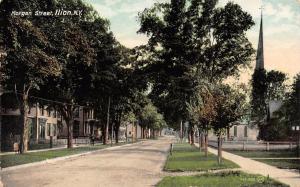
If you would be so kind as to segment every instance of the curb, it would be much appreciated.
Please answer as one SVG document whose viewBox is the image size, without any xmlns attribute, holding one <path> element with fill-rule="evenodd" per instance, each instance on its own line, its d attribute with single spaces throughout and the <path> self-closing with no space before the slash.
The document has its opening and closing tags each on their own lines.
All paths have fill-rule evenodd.
<svg viewBox="0 0 300 187">
<path fill-rule="evenodd" d="M 120 147 L 124 147 L 136 144 L 142 143 L 143 141 L 140 142 L 132 143 L 131 144 L 119 145 L 111 147 L 101 149 L 93 151 L 86 152 L 78 154 L 71 155 L 67 156 L 50 159 L 49 159 L 42 161 L 25 164 L 14 166 L 9 167 L 5 168 L 2 168 L 1 173 L 6 173 L 4 172 L 12 171 L 20 169 L 22 169 L 35 166 L 39 166 L 51 163 L 55 163 L 55 162 L 69 159 L 73 158 L 82 157 L 88 155 L 92 155 L 90 154 L 101 152 L 107 150 L 113 150 Z M 1 180 L 0 182 L 0 187 L 1 187 Z"/>
</svg>

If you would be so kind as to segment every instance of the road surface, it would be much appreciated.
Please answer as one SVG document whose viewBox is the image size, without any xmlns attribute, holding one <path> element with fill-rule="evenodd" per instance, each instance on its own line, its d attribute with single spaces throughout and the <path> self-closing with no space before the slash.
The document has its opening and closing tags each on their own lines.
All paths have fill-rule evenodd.
<svg viewBox="0 0 300 187">
<path fill-rule="evenodd" d="M 81 187 L 85 186 L 90 187 L 136 187 L 142 187 L 153 186 L 159 182 L 163 177 L 162 170 L 168 151 L 171 140 L 170 138 L 162 138 L 158 140 L 152 140 L 130 145 L 120 147 L 116 147 L 109 150 L 105 150 L 89 155 L 46 164 L 39 166 L 25 168 L 12 171 L 6 171 L 2 173 L 2 180 L 5 187 L 42 187 Z"/>
</svg>

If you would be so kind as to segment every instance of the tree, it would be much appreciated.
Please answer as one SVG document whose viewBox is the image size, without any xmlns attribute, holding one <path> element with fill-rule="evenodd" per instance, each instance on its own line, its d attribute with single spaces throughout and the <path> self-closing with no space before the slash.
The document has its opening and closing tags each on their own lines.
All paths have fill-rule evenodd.
<svg viewBox="0 0 300 187">
<path fill-rule="evenodd" d="M 110 111 L 111 107 L 109 105 L 110 100 L 115 103 L 115 99 L 112 95 L 116 88 L 119 87 L 119 82 L 117 78 L 118 67 L 121 58 L 120 54 L 120 50 L 121 46 L 115 39 L 112 32 L 109 29 L 109 22 L 106 20 L 97 16 L 94 21 L 90 22 L 85 22 L 81 24 L 81 26 L 85 32 L 87 36 L 96 55 L 95 62 L 92 67 L 94 68 L 90 74 L 91 78 L 89 102 L 95 111 L 95 116 L 99 121 L 102 128 L 103 139 L 103 143 L 106 144 L 108 139 L 108 130 L 109 128 L 107 124 L 108 113 L 108 108 Z"/>
<path fill-rule="evenodd" d="M 190 101 L 197 85 L 197 77 L 203 77 L 213 84 L 220 82 L 229 76 L 238 75 L 240 68 L 248 67 L 252 55 L 254 51 L 246 36 L 246 32 L 254 23 L 251 16 L 242 10 L 240 6 L 231 2 L 224 7 L 220 8 L 216 7 L 217 1 L 205 0 L 206 1 L 194 0 L 173 0 L 169 3 L 158 3 L 153 7 L 145 10 L 139 14 L 139 18 L 141 25 L 139 32 L 146 34 L 150 37 L 148 44 L 148 50 L 145 54 L 149 56 L 149 63 L 146 67 L 150 75 L 150 80 L 152 84 L 152 90 L 151 97 L 154 103 L 164 115 L 169 124 L 178 124 L 182 120 L 188 120 L 188 113 L 186 103 Z"/>
<path fill-rule="evenodd" d="M 57 59 L 54 54 L 54 50 L 49 41 L 48 37 L 42 30 L 40 26 L 34 20 L 27 18 L 14 17 L 10 15 L 10 10 L 32 10 L 35 8 L 40 8 L 47 5 L 33 1 L 23 2 L 4 0 L 0 2 L 0 34 L 3 39 L 4 46 L 7 52 L 7 56 L 3 64 L 3 68 L 6 73 L 7 78 L 4 84 L 6 90 L 14 90 L 18 102 L 18 106 L 21 116 L 21 128 L 20 151 L 22 153 L 26 152 L 28 148 L 29 131 L 28 126 L 28 112 L 29 108 L 28 101 L 31 91 L 35 89 L 37 90 L 45 83 L 45 79 L 49 77 L 58 76 L 61 70 L 61 67 Z"/>
<path fill-rule="evenodd" d="M 208 131 L 210 130 L 212 122 L 215 120 L 217 114 L 216 107 L 217 102 L 215 97 L 214 94 L 216 87 L 208 82 L 202 80 L 198 87 L 197 88 L 194 95 L 189 103 L 187 103 L 190 121 L 198 126 L 199 134 L 199 138 L 201 135 L 201 142 L 199 142 L 199 148 L 201 149 L 203 145 L 203 135 L 204 133 L 204 137 L 205 155 L 207 158 L 208 154 Z"/>
<path fill-rule="evenodd" d="M 246 104 L 245 106 L 246 100 L 246 96 L 244 95 L 236 89 L 234 89 L 227 85 L 220 85 L 219 90 L 215 93 L 216 109 L 216 115 L 215 119 L 212 123 L 212 127 L 214 131 L 218 138 L 218 163 L 221 164 L 222 162 L 222 137 L 226 132 L 228 128 L 232 127 L 233 123 L 240 119 L 245 114 Z"/>
<path fill-rule="evenodd" d="M 150 102 L 143 108 L 143 109 L 139 117 L 140 124 L 143 129 L 150 129 L 152 133 L 151 132 L 150 137 L 155 138 L 155 133 L 156 131 L 160 131 L 162 128 L 166 126 L 166 122 L 164 120 L 163 116 L 160 114 L 158 112 L 155 106 Z"/>
<path fill-rule="evenodd" d="M 251 99 L 252 117 L 254 117 L 255 120 L 259 122 L 266 116 L 267 112 L 266 100 L 267 94 L 267 74 L 265 70 L 263 69 L 258 69 L 260 70 L 255 70 L 255 71 L 252 78 L 252 95 Z"/>
<path fill-rule="evenodd" d="M 283 101 L 285 98 L 286 92 L 286 87 L 285 82 L 287 79 L 285 74 L 279 71 L 275 71 L 273 70 L 268 72 L 263 69 L 259 69 L 254 72 L 252 79 L 252 95 L 251 99 L 252 117 L 258 124 L 260 130 L 259 137 L 262 139 L 268 139 L 267 137 L 272 128 L 272 124 L 274 124 L 274 128 L 279 125 L 279 121 L 270 119 L 271 115 L 269 109 L 270 101 L 276 100 L 277 101 Z"/>
<path fill-rule="evenodd" d="M 72 148 L 74 114 L 75 110 L 79 110 L 79 105 L 85 105 L 88 103 L 93 77 L 91 76 L 94 69 L 96 55 L 93 46 L 93 41 L 89 40 L 88 33 L 84 26 L 88 23 L 96 23 L 95 18 L 95 11 L 86 5 L 81 1 L 71 0 L 67 2 L 58 1 L 54 5 L 55 8 L 67 8 L 71 9 L 75 7 L 87 11 L 82 17 L 66 17 L 54 19 L 43 28 L 48 36 L 51 43 L 55 50 L 55 55 L 62 67 L 62 71 L 60 77 L 50 78 L 47 80 L 47 84 L 43 88 L 43 92 L 39 92 L 51 100 L 55 100 L 63 104 L 52 103 L 61 114 L 67 126 L 68 132 L 68 148 Z"/>
<path fill-rule="evenodd" d="M 111 103 L 109 114 L 109 125 L 103 126 L 104 138 L 103 142 L 106 143 L 109 128 L 115 132 L 116 143 L 118 139 L 119 128 L 122 122 L 122 118 L 128 113 L 132 112 L 136 115 L 144 104 L 144 97 L 142 93 L 147 89 L 147 80 L 142 77 L 142 72 L 136 62 L 136 58 L 135 50 L 131 50 L 123 46 L 116 41 L 114 39 L 112 35 L 107 35 L 105 42 L 101 42 L 102 46 L 96 49 L 102 55 L 102 59 L 97 59 L 96 68 L 93 74 L 95 78 L 93 90 L 93 96 L 92 101 L 96 109 L 97 115 L 103 125 L 108 116 L 107 107 L 108 100 L 110 97 Z"/>
<path fill-rule="evenodd" d="M 264 126 L 262 137 L 266 140 L 282 140 L 286 141 L 286 140 L 290 141 L 293 140 L 293 136 L 292 127 L 298 125 L 300 120 L 300 74 L 297 74 L 294 78 L 293 84 L 291 85 L 291 89 L 285 95 L 281 108 L 273 114 L 273 118 Z"/>
<path fill-rule="evenodd" d="M 268 72 L 267 73 L 267 97 L 268 101 L 275 100 L 279 101 L 280 100 L 285 100 L 286 90 L 287 87 L 285 83 L 287 79 L 287 75 L 285 73 L 278 71 L 272 70 Z"/>
</svg>

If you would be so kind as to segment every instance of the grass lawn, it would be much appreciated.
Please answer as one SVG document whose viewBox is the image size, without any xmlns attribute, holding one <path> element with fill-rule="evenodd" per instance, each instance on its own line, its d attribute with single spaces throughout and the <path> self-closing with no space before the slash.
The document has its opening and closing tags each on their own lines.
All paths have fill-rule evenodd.
<svg viewBox="0 0 300 187">
<path fill-rule="evenodd" d="M 291 157 L 293 158 L 297 157 L 297 151 L 283 150 L 279 151 L 228 151 L 230 152 L 244 157 L 253 158 L 254 160 L 268 164 L 282 169 L 300 169 L 300 160 L 292 159 L 293 160 L 283 159 L 279 159 L 281 160 L 275 159 L 254 159 L 257 158 L 287 158 Z"/>
<path fill-rule="evenodd" d="M 228 151 L 228 152 L 245 157 L 250 158 L 284 158 L 293 157 L 297 157 L 297 152 L 295 151 L 286 150 L 282 150 L 280 151 Z"/>
<path fill-rule="evenodd" d="M 35 150 L 46 149 L 50 149 L 50 144 L 30 144 L 29 146 L 29 150 Z M 53 145 L 54 148 L 57 146 Z"/>
<path fill-rule="evenodd" d="M 165 166 L 165 171 L 204 171 L 220 169 L 232 168 L 236 168 L 240 167 L 236 164 L 228 160 L 224 159 L 223 160 L 223 164 L 219 165 L 218 166 L 217 160 L 217 156 L 213 155 L 214 154 L 209 154 L 207 158 L 205 157 L 204 152 L 199 152 L 199 149 L 188 144 L 175 144 L 174 146 L 172 155 L 169 155 Z"/>
<path fill-rule="evenodd" d="M 286 160 L 288 159 L 279 159 L 281 160 L 275 159 L 257 159 L 256 161 L 262 162 L 279 168 L 284 169 L 296 169 L 300 170 L 300 160 L 292 159 Z"/>
<path fill-rule="evenodd" d="M 36 152 L 30 153 L 20 154 L 2 155 L 0 159 L 1 161 L 1 167 L 4 168 L 19 165 L 36 162 L 54 158 L 72 155 L 92 151 L 103 149 L 111 146 L 110 145 L 110 144 L 106 145 L 98 145 L 92 146 L 80 147 L 69 149 L 65 149 L 55 150 Z M 122 145 L 126 143 L 124 143 L 120 143 L 116 145 Z"/>
<path fill-rule="evenodd" d="M 196 176 L 190 176 L 170 177 L 166 177 L 158 183 L 157 187 L 225 187 L 223 186 L 232 187 L 239 187 L 243 186 L 252 187 L 287 187 L 287 186 L 269 178 L 258 175 L 247 174 L 242 172 L 225 172 L 219 173 L 214 174 L 210 173 Z"/>
</svg>

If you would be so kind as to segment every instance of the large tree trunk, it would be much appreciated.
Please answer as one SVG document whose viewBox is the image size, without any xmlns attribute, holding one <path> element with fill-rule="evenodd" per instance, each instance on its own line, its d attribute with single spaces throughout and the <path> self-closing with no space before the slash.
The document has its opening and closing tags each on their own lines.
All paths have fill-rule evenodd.
<svg viewBox="0 0 300 187">
<path fill-rule="evenodd" d="M 141 127 L 141 138 L 144 139 L 144 129 L 145 128 Z"/>
<path fill-rule="evenodd" d="M 192 127 L 191 132 L 191 139 L 190 137 L 191 141 L 191 145 L 194 145 L 194 129 Z"/>
<path fill-rule="evenodd" d="M 26 153 L 28 150 L 29 135 L 28 120 L 28 113 L 29 109 L 28 102 L 28 96 L 27 94 L 23 94 L 21 104 L 20 110 L 21 118 L 21 123 L 22 127 L 21 130 L 20 145 L 19 147 L 21 155 L 23 153 Z"/>
<path fill-rule="evenodd" d="M 66 120 L 68 131 L 67 147 L 68 148 L 73 148 L 73 124 L 74 120 L 73 119 L 69 119 L 67 120 Z"/>
<path fill-rule="evenodd" d="M 155 139 L 156 138 L 155 134 L 155 130 L 153 129 L 151 130 L 152 136 L 152 138 Z"/>
<path fill-rule="evenodd" d="M 230 137 L 230 128 L 228 126 L 227 131 L 227 141 L 229 141 Z"/>
<path fill-rule="evenodd" d="M 108 124 L 104 125 L 103 130 L 103 139 L 102 137 L 103 141 L 103 145 L 106 145 L 107 143 L 107 138 L 108 132 L 107 125 Z"/>
<path fill-rule="evenodd" d="M 222 164 L 222 135 L 219 135 L 218 138 L 218 163 L 219 165 Z"/>
<path fill-rule="evenodd" d="M 119 131 L 121 124 L 122 111 L 123 110 L 119 111 L 116 117 L 115 126 L 114 125 L 115 139 L 115 143 L 118 144 L 119 142 Z"/>
<path fill-rule="evenodd" d="M 119 142 L 119 132 L 120 124 L 121 123 L 117 122 L 114 130 L 115 130 L 115 139 L 117 145 Z"/>
<path fill-rule="evenodd" d="M 204 137 L 205 139 L 203 132 L 201 132 L 200 135 L 200 144 L 202 149 L 205 145 L 205 142 Z"/>
<path fill-rule="evenodd" d="M 202 147 L 201 143 L 202 139 L 201 141 L 202 137 L 201 133 L 199 128 L 198 133 L 198 141 L 200 153 L 202 151 Z"/>
<path fill-rule="evenodd" d="M 62 113 L 64 116 L 65 121 L 67 126 L 67 131 L 68 135 L 67 142 L 67 148 L 73 148 L 73 133 L 74 117 L 73 119 L 74 106 L 72 105 L 69 105 L 65 106 Z"/>
<path fill-rule="evenodd" d="M 115 140 L 117 145 L 119 142 L 119 137 L 118 139 L 119 135 L 119 129 L 118 126 L 115 130 Z"/>
</svg>

